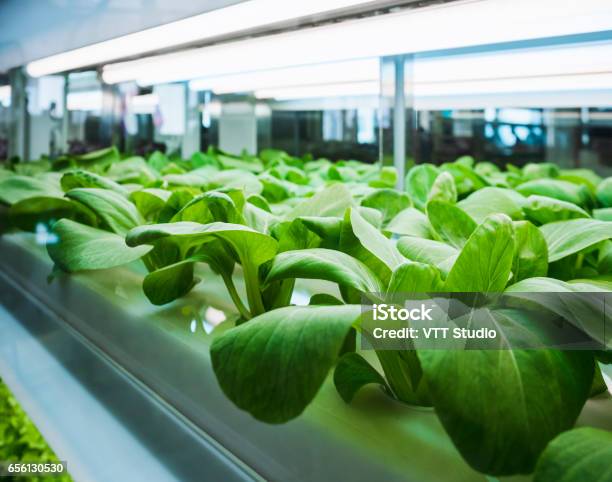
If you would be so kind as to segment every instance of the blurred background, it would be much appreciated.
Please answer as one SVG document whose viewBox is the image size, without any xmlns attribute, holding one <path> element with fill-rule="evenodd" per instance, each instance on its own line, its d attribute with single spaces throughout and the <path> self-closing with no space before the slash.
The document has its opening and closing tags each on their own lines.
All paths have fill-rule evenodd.
<svg viewBox="0 0 612 482">
<path fill-rule="evenodd" d="M 14 157 L 24 160 L 86 152 L 115 144 L 125 153 L 145 155 L 158 149 L 184 158 L 213 146 L 234 154 L 255 153 L 270 146 L 295 155 L 391 163 L 446 162 L 465 155 L 500 165 L 548 161 L 563 167 L 587 167 L 608 175 L 612 159 L 612 40 L 608 29 L 594 21 L 603 2 L 593 1 L 593 8 L 580 8 L 582 17 L 547 18 L 548 2 L 515 2 L 496 18 L 487 13 L 488 26 L 471 17 L 455 18 L 450 6 L 458 2 L 362 1 L 314 2 L 302 12 L 281 11 L 271 18 L 238 9 L 251 2 L 212 0 L 195 2 L 160 0 L 4 0 L 0 6 L 0 163 Z M 395 23 L 426 3 L 423 16 L 408 23 L 422 27 L 397 29 Z M 217 15 L 213 30 L 204 28 L 206 11 Z M 427 29 L 427 22 L 438 22 L 440 29 Z M 503 14 L 508 16 L 508 25 L 498 23 Z"/>
</svg>

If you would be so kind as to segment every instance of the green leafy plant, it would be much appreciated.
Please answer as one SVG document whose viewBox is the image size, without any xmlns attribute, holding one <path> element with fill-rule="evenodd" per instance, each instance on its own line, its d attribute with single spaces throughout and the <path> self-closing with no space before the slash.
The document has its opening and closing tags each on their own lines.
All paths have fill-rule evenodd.
<svg viewBox="0 0 612 482">
<path fill-rule="evenodd" d="M 14 462 L 56 463 L 58 460 L 35 426 L 10 392 L 5 384 L 0 379 L 0 460 Z M 44 477 L 28 476 L 27 481 L 38 482 L 47 479 Z M 69 475 L 62 475 L 54 479 L 63 482 L 67 482 L 72 480 Z M 25 477 L 10 477 L 6 480 L 25 480 Z"/>
<path fill-rule="evenodd" d="M 539 321 L 514 308 L 491 312 L 494 322 L 513 329 L 493 350 L 428 350 L 415 343 L 409 350 L 360 351 L 354 341 L 361 331 L 362 299 L 375 294 L 450 292 L 503 293 L 520 297 L 520 293 L 612 291 L 612 234 L 610 181 L 583 169 L 563 171 L 553 164 L 499 167 L 464 156 L 451 164 L 414 166 L 406 175 L 404 193 L 395 189 L 396 171 L 353 161 L 299 159 L 277 150 L 262 151 L 260 157 L 232 155 L 213 149 L 187 160 L 169 159 L 159 152 L 148 158 L 122 158 L 113 150 L 54 163 L 54 172 L 37 171 L 30 175 L 10 171 L 0 176 L 0 195 L 12 228 L 51 230 L 47 250 L 57 267 L 65 271 L 103 269 L 136 262 L 144 265 L 143 292 L 153 304 L 162 305 L 188 294 L 198 282 L 198 270 L 205 266 L 222 279 L 236 312 L 236 325 L 216 335 L 210 348 L 213 367 L 222 391 L 238 407 L 267 423 L 284 423 L 304 413 L 331 372 L 340 397 L 349 404 L 369 384 L 401 403 L 432 407 L 453 443 L 469 465 L 485 474 L 506 475 L 535 472 L 537 480 L 550 480 L 560 463 L 558 454 L 589 397 L 606 390 L 598 363 L 610 363 L 610 351 L 519 350 L 526 328 Z M 305 278 L 324 281 L 311 294 L 309 306 L 294 306 L 294 293 Z M 587 464 L 578 464 L 580 474 L 594 470 Z"/>
</svg>

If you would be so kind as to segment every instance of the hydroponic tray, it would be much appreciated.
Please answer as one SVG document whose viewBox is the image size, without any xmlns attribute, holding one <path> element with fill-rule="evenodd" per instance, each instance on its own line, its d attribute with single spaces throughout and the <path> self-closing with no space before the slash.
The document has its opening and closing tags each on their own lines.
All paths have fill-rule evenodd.
<svg viewBox="0 0 612 482">
<path fill-rule="evenodd" d="M 136 265 L 97 272 L 49 278 L 53 266 L 43 247 L 36 244 L 33 235 L 21 233 L 0 238 L 0 256 L 3 278 L 0 301 L 35 335 L 41 314 L 74 333 L 113 369 L 121 371 L 122 377 L 109 377 L 105 391 L 96 394 L 114 414 L 182 480 L 266 479 L 287 481 L 376 480 L 432 480 L 475 481 L 488 479 L 468 467 L 452 444 L 432 410 L 414 408 L 392 401 L 374 388 L 364 390 L 350 406 L 343 403 L 329 379 L 301 417 L 282 425 L 266 425 L 234 407 L 221 391 L 212 370 L 209 355 L 210 325 L 197 314 L 213 312 L 229 312 L 232 303 L 223 297 L 222 282 L 209 274 L 189 296 L 162 307 L 152 306 L 141 292 L 142 273 Z M 612 403 L 608 396 L 589 401 L 579 421 L 612 429 Z M 148 419 L 140 415 L 139 403 L 148 404 L 152 401 L 159 407 L 159 418 Z M 178 443 L 193 440 L 191 448 L 184 451 L 172 449 L 160 441 L 160 435 Z M 101 384 L 83 382 L 88 389 L 100 391 Z M 104 372 L 92 371 L 91 380 L 105 376 Z M 37 312 L 31 309 L 32 302 L 44 308 Z M 83 437 L 89 436 L 84 426 Z"/>
</svg>

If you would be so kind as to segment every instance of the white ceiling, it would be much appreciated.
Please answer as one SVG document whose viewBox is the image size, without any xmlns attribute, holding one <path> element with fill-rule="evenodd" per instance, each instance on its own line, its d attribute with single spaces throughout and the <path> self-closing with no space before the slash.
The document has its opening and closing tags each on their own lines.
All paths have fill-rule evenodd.
<svg viewBox="0 0 612 482">
<path fill-rule="evenodd" d="M 73 49 L 158 25 L 237 3 L 244 0 L 0 0 L 0 72 L 42 57 Z"/>
</svg>

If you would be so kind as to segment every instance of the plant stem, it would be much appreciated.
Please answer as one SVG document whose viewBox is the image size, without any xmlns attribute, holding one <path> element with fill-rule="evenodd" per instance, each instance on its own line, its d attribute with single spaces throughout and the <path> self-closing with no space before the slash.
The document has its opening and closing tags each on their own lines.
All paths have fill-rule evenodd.
<svg viewBox="0 0 612 482">
<path fill-rule="evenodd" d="M 411 351 L 381 350 L 376 352 L 386 377 L 388 383 L 396 398 L 403 402 L 414 405 L 426 406 L 430 405 L 427 395 L 419 392 L 419 383 L 422 378 L 422 370 L 415 351 Z"/>
<path fill-rule="evenodd" d="M 581 269 L 583 264 L 584 258 L 584 254 L 579 252 L 576 258 L 575 269 L 577 270 Z"/>
<path fill-rule="evenodd" d="M 243 269 L 248 301 L 251 314 L 254 317 L 265 312 L 265 310 L 261 296 L 257 268 L 247 261 L 243 265 Z"/>
<path fill-rule="evenodd" d="M 240 314 L 245 320 L 250 320 L 251 316 L 248 310 L 243 303 L 236 289 L 235 285 L 231 276 L 221 271 L 222 278 L 233 302 Z"/>
<path fill-rule="evenodd" d="M 281 281 L 280 288 L 275 300 L 271 308 L 272 309 L 289 306 L 293 292 L 295 284 L 295 279 L 287 279 Z"/>
</svg>

